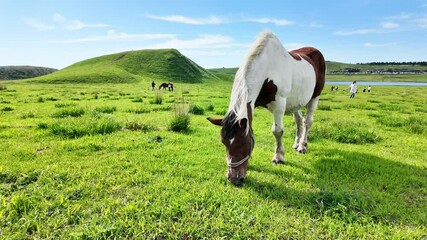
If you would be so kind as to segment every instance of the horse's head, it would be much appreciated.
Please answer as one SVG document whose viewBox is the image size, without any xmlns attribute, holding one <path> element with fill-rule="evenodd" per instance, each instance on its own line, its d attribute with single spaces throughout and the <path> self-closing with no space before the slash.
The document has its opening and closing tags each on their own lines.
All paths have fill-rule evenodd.
<svg viewBox="0 0 427 240">
<path fill-rule="evenodd" d="M 235 185 L 241 185 L 243 182 L 246 175 L 248 160 L 250 156 L 254 146 L 254 142 L 253 133 L 250 124 L 246 118 L 236 121 L 235 121 L 233 117 L 228 116 L 223 119 L 216 119 L 208 118 L 209 121 L 215 125 L 222 126 L 221 135 L 221 142 L 225 145 L 226 149 L 226 158 L 228 169 L 226 176 L 229 181 Z"/>
</svg>

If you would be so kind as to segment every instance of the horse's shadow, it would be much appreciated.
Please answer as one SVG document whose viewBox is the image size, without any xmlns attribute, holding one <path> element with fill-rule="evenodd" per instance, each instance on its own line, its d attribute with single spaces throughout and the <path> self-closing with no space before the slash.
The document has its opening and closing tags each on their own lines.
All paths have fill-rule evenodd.
<svg viewBox="0 0 427 240">
<path fill-rule="evenodd" d="M 425 189 L 427 181 L 427 169 L 404 164 L 369 154 L 333 149 L 321 152 L 325 155 L 315 162 L 314 161 L 312 170 L 292 162 L 286 162 L 287 165 L 297 169 L 305 174 L 298 174 L 293 171 L 288 171 L 278 165 L 263 170 L 257 166 L 251 166 L 250 170 L 260 171 L 278 177 L 283 183 L 276 183 L 279 181 L 263 181 L 258 178 L 247 178 L 244 187 L 252 189 L 256 193 L 263 197 L 279 201 L 289 207 L 305 210 L 310 214 L 318 217 L 324 215 L 345 219 L 347 221 L 357 221 L 361 219 L 385 222 L 395 222 L 417 224 L 427 224 L 427 213 Z M 286 180 L 297 182 L 311 187 L 303 188 L 287 186 Z"/>
</svg>

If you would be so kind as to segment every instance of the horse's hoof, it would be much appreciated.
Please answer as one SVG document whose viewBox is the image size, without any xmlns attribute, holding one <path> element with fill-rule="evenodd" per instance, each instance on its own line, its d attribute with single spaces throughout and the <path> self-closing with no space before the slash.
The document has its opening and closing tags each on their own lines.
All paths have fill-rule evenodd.
<svg viewBox="0 0 427 240">
<path fill-rule="evenodd" d="M 280 159 L 272 159 L 271 162 L 275 164 L 284 164 L 285 163 L 284 160 Z"/>
<path fill-rule="evenodd" d="M 296 152 L 299 154 L 304 154 L 308 151 L 307 150 L 306 148 L 300 148 L 296 149 Z"/>
</svg>

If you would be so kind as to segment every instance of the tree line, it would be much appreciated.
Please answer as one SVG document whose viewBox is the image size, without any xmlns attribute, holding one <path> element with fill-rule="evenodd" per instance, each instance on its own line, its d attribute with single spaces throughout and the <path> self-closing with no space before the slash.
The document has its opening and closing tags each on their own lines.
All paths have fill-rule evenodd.
<svg viewBox="0 0 427 240">
<path fill-rule="evenodd" d="M 40 76 L 52 73 L 53 72 L 57 71 L 57 69 L 51 68 L 42 67 L 28 66 L 0 66 L 0 80 L 13 80 L 31 78 Z"/>
<path fill-rule="evenodd" d="M 410 62 L 376 62 L 362 63 L 358 63 L 356 64 L 363 65 L 394 65 L 398 66 L 403 65 L 410 65 L 414 66 L 416 65 L 423 66 L 427 66 L 427 61 L 412 62 L 412 61 Z"/>
</svg>

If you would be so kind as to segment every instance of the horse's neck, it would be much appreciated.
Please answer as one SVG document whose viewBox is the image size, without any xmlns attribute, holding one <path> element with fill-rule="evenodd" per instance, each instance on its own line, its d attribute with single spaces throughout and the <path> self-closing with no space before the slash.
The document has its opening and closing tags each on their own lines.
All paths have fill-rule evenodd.
<svg viewBox="0 0 427 240">
<path fill-rule="evenodd" d="M 288 54 L 278 39 L 274 36 L 267 39 L 260 48 L 260 46 L 253 46 L 253 49 L 249 53 L 245 61 L 236 74 L 232 92 L 232 97 L 229 110 L 234 109 L 238 119 L 243 117 L 241 116 L 252 117 L 252 113 L 255 107 L 255 103 L 266 79 L 274 78 L 278 76 L 278 71 L 282 72 L 284 69 L 276 69 L 279 64 L 278 61 L 285 62 L 292 62 L 293 58 Z"/>
<path fill-rule="evenodd" d="M 248 90 L 248 94 L 247 102 L 251 102 L 252 110 L 254 109 L 256 101 L 264 85 L 266 80 L 270 81 L 271 79 L 277 86 L 281 85 L 276 81 L 280 81 L 284 78 L 289 79 L 284 75 L 291 75 L 291 68 L 287 69 L 282 69 L 285 67 L 287 68 L 292 65 L 295 60 L 287 53 L 281 45 L 279 46 L 271 44 L 272 45 L 267 45 L 265 50 L 258 56 L 250 62 L 245 67 L 245 77 L 246 85 Z"/>
</svg>

